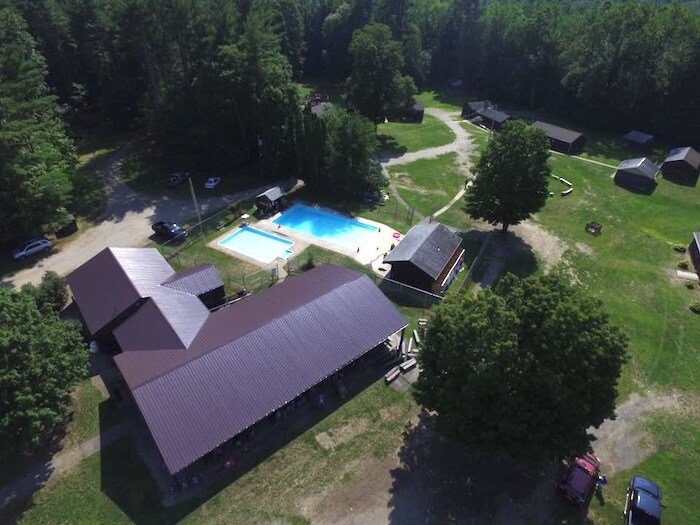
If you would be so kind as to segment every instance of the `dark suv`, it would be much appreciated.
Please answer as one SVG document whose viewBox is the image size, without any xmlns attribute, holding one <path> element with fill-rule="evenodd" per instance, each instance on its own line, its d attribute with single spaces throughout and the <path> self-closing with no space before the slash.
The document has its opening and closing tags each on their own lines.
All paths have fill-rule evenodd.
<svg viewBox="0 0 700 525">
<path fill-rule="evenodd" d="M 152 224 L 152 229 L 156 235 L 169 240 L 175 240 L 178 242 L 184 241 L 188 236 L 188 232 L 178 224 L 164 221 L 160 221 Z"/>
<path fill-rule="evenodd" d="M 628 488 L 623 516 L 623 525 L 658 525 L 661 523 L 662 499 L 662 493 L 660 487 L 648 479 L 638 476 L 634 476 L 631 481 Z"/>
<path fill-rule="evenodd" d="M 589 500 L 598 481 L 600 462 L 598 457 L 591 451 L 582 456 L 575 458 L 573 462 L 569 465 L 565 479 L 559 485 L 559 490 L 566 499 L 577 505 L 583 505 Z"/>
</svg>

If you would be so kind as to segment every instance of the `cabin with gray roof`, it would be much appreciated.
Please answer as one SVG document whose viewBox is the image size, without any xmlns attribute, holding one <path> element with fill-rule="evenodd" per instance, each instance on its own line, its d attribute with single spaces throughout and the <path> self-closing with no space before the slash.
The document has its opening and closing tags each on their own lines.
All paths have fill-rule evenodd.
<svg viewBox="0 0 700 525">
<path fill-rule="evenodd" d="M 483 100 L 481 101 L 477 101 L 467 102 L 463 105 L 462 112 L 462 118 L 466 119 L 470 119 L 476 115 L 478 111 L 493 107 L 493 104 L 488 100 Z"/>
<path fill-rule="evenodd" d="M 390 253 L 384 258 L 384 262 L 391 265 L 390 279 L 400 282 L 413 287 L 436 294 L 441 294 L 445 292 L 461 268 L 464 252 L 462 245 L 462 238 L 443 225 L 433 220 L 422 222 L 411 228 L 404 237 Z"/>
<path fill-rule="evenodd" d="M 688 252 L 692 263 L 696 273 L 700 276 L 700 231 L 693 233 L 693 238 L 688 248 Z"/>
<path fill-rule="evenodd" d="M 629 147 L 639 149 L 646 149 L 650 147 L 653 143 L 654 139 L 653 135 L 637 130 L 631 130 L 622 137 L 624 141 Z"/>
<path fill-rule="evenodd" d="M 68 284 L 90 335 L 107 331 L 113 334 L 116 344 L 115 363 L 170 475 L 176 474 L 251 427 L 280 411 L 316 385 L 334 377 L 338 372 L 374 349 L 381 349 L 388 338 L 408 326 L 406 320 L 367 275 L 342 267 L 323 265 L 238 302 L 210 311 L 195 294 L 211 287 L 215 280 L 208 270 L 177 274 L 154 248 L 106 248 L 68 276 Z"/>
<path fill-rule="evenodd" d="M 585 138 L 583 134 L 579 132 L 561 127 L 541 121 L 537 121 L 532 124 L 533 128 L 541 130 L 545 132 L 549 140 L 551 149 L 562 153 L 573 154 L 579 153 L 583 148 Z"/>
<path fill-rule="evenodd" d="M 691 147 L 687 146 L 672 149 L 662 164 L 661 168 L 664 178 L 683 184 L 694 186 L 697 182 L 700 169 L 700 153 Z"/>
<path fill-rule="evenodd" d="M 267 190 L 256 196 L 255 205 L 258 210 L 263 214 L 267 214 L 273 211 L 278 211 L 282 205 L 282 201 L 285 195 L 281 188 L 278 185 Z"/>
<path fill-rule="evenodd" d="M 655 163 L 648 158 L 644 157 L 624 160 L 618 167 L 614 176 L 614 180 L 616 184 L 631 190 L 647 193 L 651 193 L 656 186 L 656 180 L 659 168 Z"/>
<path fill-rule="evenodd" d="M 491 107 L 486 107 L 477 111 L 476 114 L 480 119 L 483 125 L 489 129 L 498 131 L 505 125 L 507 121 L 512 120 L 511 116 L 504 112 L 499 111 Z"/>
</svg>

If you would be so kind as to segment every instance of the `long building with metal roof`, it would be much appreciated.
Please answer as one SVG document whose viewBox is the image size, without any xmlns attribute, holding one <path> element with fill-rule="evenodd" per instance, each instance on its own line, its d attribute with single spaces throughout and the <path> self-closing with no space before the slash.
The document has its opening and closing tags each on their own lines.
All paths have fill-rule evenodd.
<svg viewBox="0 0 700 525">
<path fill-rule="evenodd" d="M 368 352 L 408 325 L 405 319 L 366 275 L 335 265 L 323 265 L 242 301 L 211 312 L 191 293 L 161 285 L 178 280 L 165 260 L 162 265 L 149 249 L 110 249 L 99 254 L 72 273 L 67 279 L 90 332 L 110 326 L 121 351 L 115 361 L 144 419 L 169 472 L 176 473 Z M 97 272 L 108 268 L 116 275 L 113 285 L 101 284 L 100 280 L 112 281 L 112 276 Z M 115 293 L 120 285 L 128 290 L 124 296 Z M 89 309 L 100 302 L 104 306 L 94 313 Z"/>
</svg>

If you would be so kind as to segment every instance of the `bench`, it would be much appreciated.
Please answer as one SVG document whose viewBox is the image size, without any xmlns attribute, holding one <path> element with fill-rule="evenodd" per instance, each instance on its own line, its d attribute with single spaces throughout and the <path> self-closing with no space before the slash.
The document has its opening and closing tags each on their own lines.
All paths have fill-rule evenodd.
<svg viewBox="0 0 700 525">
<path fill-rule="evenodd" d="M 388 384 L 392 382 L 400 375 L 401 369 L 397 366 L 395 367 L 394 367 L 386 373 L 384 377 L 386 384 Z"/>
<path fill-rule="evenodd" d="M 569 194 L 573 191 L 573 187 L 571 187 L 567 189 L 562 191 L 561 194 L 563 196 L 565 196 Z"/>
<path fill-rule="evenodd" d="M 561 177 L 559 177 L 560 182 L 561 182 L 566 185 L 570 187 L 572 187 L 572 183 L 565 179 Z"/>
<path fill-rule="evenodd" d="M 428 322 L 428 320 L 424 318 L 419 318 L 418 321 L 418 325 L 421 326 L 426 326 Z"/>
<path fill-rule="evenodd" d="M 402 372 L 406 372 L 410 370 L 416 366 L 418 361 L 414 358 L 410 358 L 399 365 L 399 369 L 400 368 Z"/>
</svg>

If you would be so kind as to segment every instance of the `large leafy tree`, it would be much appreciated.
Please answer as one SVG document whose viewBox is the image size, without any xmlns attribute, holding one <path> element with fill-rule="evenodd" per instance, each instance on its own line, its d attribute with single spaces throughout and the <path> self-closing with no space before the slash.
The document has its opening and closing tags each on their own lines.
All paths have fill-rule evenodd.
<svg viewBox="0 0 700 525">
<path fill-rule="evenodd" d="M 40 309 L 32 293 L 18 292 L 5 288 L 0 288 L 0 438 L 4 450 L 22 451 L 48 440 L 53 429 L 64 421 L 71 396 L 71 389 L 86 372 L 87 364 L 87 351 L 77 324 L 61 320 L 56 313 L 49 308 Z"/>
<path fill-rule="evenodd" d="M 403 52 L 401 43 L 393 40 L 390 28 L 383 24 L 370 24 L 354 32 L 350 49 L 352 64 L 352 72 L 346 83 L 348 100 L 364 115 L 377 124 L 388 112 L 405 106 L 411 102 L 416 90 L 412 77 L 402 75 L 403 61 Z"/>
<path fill-rule="evenodd" d="M 483 291 L 478 296 L 454 295 L 436 308 L 434 316 L 426 330 L 420 360 L 422 371 L 417 383 L 416 396 L 420 403 L 438 413 L 438 421 L 444 431 L 478 452 L 489 455 L 535 459 L 553 458 L 583 452 L 591 441 L 586 429 L 614 416 L 617 383 L 626 354 L 627 337 L 619 328 L 611 324 L 602 302 L 588 296 L 580 287 L 573 286 L 560 276 L 552 275 L 521 280 L 509 274 L 492 290 Z"/>
<path fill-rule="evenodd" d="M 372 123 L 367 119 L 356 113 L 349 113 L 341 108 L 324 113 L 323 122 L 325 128 L 324 147 L 325 160 L 323 174 L 319 181 L 319 188 L 335 196 L 352 197 L 367 192 L 376 192 L 382 183 L 381 168 L 373 158 L 377 145 L 376 135 Z"/>
<path fill-rule="evenodd" d="M 70 177 L 75 165 L 75 158 L 72 141 L 65 135 L 56 98 L 49 93 L 44 80 L 45 68 L 43 59 L 38 52 L 21 16 L 12 9 L 0 9 L 0 240 L 36 232 L 44 225 L 50 224 L 63 215 L 63 207 L 68 203 L 71 189 Z"/>
<path fill-rule="evenodd" d="M 528 218 L 543 207 L 548 195 L 548 178 L 551 172 L 547 160 L 549 156 L 548 140 L 542 131 L 530 127 L 522 121 L 513 121 L 506 124 L 500 132 L 492 136 L 477 164 L 475 181 L 466 195 L 465 209 L 472 218 L 483 219 L 492 224 L 502 223 L 503 232 L 507 232 L 508 227 Z"/>
</svg>

